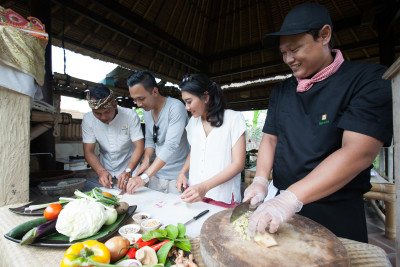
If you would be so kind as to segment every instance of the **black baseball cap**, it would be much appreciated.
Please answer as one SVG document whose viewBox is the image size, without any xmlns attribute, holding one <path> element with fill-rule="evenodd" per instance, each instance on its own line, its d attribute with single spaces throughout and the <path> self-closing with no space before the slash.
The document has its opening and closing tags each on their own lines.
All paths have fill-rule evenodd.
<svg viewBox="0 0 400 267">
<path fill-rule="evenodd" d="M 328 24 L 333 28 L 331 19 L 328 10 L 322 5 L 317 4 L 313 3 L 304 3 L 293 8 L 286 16 L 279 32 L 270 33 L 265 35 L 262 40 L 262 44 L 264 48 L 270 48 L 275 47 L 279 45 L 279 36 L 286 35 L 293 35 L 303 33 L 312 30 L 317 30 L 321 29 L 324 25 Z"/>
</svg>

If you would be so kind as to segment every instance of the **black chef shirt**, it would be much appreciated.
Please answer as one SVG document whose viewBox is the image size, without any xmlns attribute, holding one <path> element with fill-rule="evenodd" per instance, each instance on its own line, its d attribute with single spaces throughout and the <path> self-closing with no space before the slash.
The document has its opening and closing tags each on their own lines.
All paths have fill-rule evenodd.
<svg viewBox="0 0 400 267">
<path fill-rule="evenodd" d="M 345 61 L 336 73 L 324 80 L 313 85 L 310 90 L 302 93 L 296 93 L 297 82 L 296 78 L 292 77 L 280 83 L 275 87 L 270 96 L 268 112 L 263 132 L 277 136 L 277 142 L 273 166 L 273 172 L 274 184 L 278 189 L 283 190 L 303 178 L 332 153 L 341 148 L 342 144 L 343 131 L 347 130 L 367 135 L 379 139 L 387 145 L 391 143 L 392 135 L 392 109 L 391 82 L 381 78 L 386 68 L 378 64 L 349 62 Z M 370 181 L 370 168 L 367 168 L 340 190 L 320 200 L 325 201 L 348 199 L 366 192 L 371 188 Z"/>
</svg>

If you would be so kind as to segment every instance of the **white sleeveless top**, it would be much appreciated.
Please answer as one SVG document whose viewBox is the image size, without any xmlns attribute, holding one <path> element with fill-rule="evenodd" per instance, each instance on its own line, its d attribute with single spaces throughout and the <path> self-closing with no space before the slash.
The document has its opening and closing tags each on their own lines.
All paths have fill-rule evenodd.
<svg viewBox="0 0 400 267">
<path fill-rule="evenodd" d="M 191 147 L 189 177 L 188 181 L 189 185 L 199 184 L 220 172 L 232 163 L 232 149 L 240 137 L 246 130 L 246 125 L 244 117 L 240 112 L 225 109 L 223 125 L 219 127 L 214 127 L 206 138 L 203 126 L 201 121 L 201 117 L 196 118 L 192 117 L 186 127 L 188 140 Z M 238 173 L 231 179 L 207 192 L 206 197 L 229 204 L 232 202 L 232 193 L 234 197 L 234 202 L 241 202 L 240 184 L 241 180 L 241 173 Z"/>
</svg>

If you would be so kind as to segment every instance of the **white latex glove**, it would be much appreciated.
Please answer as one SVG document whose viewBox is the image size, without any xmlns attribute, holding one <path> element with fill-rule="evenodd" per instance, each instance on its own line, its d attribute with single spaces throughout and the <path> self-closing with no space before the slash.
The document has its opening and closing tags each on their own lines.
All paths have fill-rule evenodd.
<svg viewBox="0 0 400 267">
<path fill-rule="evenodd" d="M 262 202 L 266 198 L 268 191 L 268 180 L 260 176 L 256 176 L 253 180 L 252 184 L 245 190 L 243 202 L 248 201 L 246 200 L 251 199 L 250 204 L 250 206 L 256 206 L 257 204 Z"/>
<path fill-rule="evenodd" d="M 278 229 L 280 224 L 290 219 L 295 213 L 300 211 L 303 205 L 303 203 L 298 200 L 295 194 L 289 191 L 284 191 L 282 190 L 278 196 L 272 199 L 267 201 L 258 207 L 251 217 L 250 216 L 248 231 L 250 235 L 254 235 L 255 232 L 264 233 L 267 227 L 269 227 L 269 232 L 272 233 L 276 232 Z"/>
</svg>

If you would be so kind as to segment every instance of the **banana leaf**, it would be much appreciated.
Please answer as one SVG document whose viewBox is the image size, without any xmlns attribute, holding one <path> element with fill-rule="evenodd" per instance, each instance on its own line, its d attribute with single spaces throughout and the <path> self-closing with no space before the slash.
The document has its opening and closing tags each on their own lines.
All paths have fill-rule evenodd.
<svg viewBox="0 0 400 267">
<path fill-rule="evenodd" d="M 125 214 L 118 215 L 117 219 L 113 224 L 109 225 L 103 225 L 100 229 L 96 234 L 86 238 L 78 240 L 73 241 L 72 243 L 82 242 L 86 240 L 92 240 L 92 239 L 100 241 L 100 242 L 104 239 L 108 239 L 108 237 L 114 233 L 118 227 L 125 223 L 131 216 L 136 209 L 136 205 L 132 206 L 131 206 Z M 64 242 L 69 243 L 69 237 L 66 236 L 59 233 L 53 233 L 51 234 L 46 236 L 36 241 L 41 242 L 43 242 L 41 243 L 51 240 L 66 241 Z"/>
</svg>

